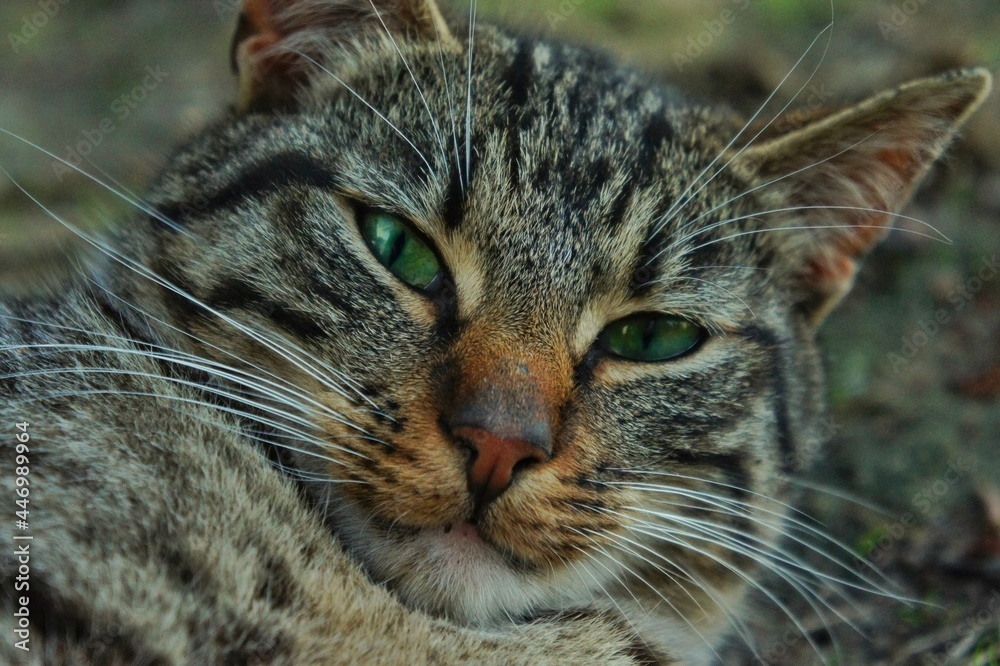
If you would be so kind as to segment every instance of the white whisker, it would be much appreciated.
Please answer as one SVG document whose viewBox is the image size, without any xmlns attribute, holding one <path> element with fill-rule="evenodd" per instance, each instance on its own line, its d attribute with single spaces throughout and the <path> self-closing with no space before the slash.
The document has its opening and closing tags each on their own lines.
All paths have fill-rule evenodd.
<svg viewBox="0 0 1000 666">
<path fill-rule="evenodd" d="M 831 156 L 746 190 L 722 203 L 715 206 L 680 226 L 675 233 L 676 239 L 671 242 L 667 251 L 682 245 L 697 234 L 684 234 L 686 230 L 711 214 L 730 205 L 736 201 L 755 192 L 765 189 L 783 181 L 827 163 L 853 150 L 875 136 L 878 132 L 873 133 L 849 147 Z M 707 226 L 698 230 L 698 233 L 706 233 L 715 228 L 738 220 L 732 219 L 727 219 Z"/>
<path fill-rule="evenodd" d="M 29 192 L 0 165 L 0 171 L 4 172 L 15 186 L 53 219 L 116 262 L 131 270 L 140 276 L 172 292 L 213 315 L 238 331 L 258 342 L 325 386 L 329 386 L 329 380 L 314 367 L 313 363 L 322 364 L 298 345 L 285 340 L 283 345 L 276 342 L 273 338 L 257 332 L 205 304 L 136 261 L 116 250 L 106 243 L 88 234 L 55 213 Z"/>
<path fill-rule="evenodd" d="M 470 178 L 472 142 L 472 125 L 473 109 L 472 105 L 473 85 L 473 71 L 475 28 L 477 13 L 477 0 L 472 0 L 470 7 L 470 18 L 468 50 L 467 92 L 466 105 L 466 143 L 465 166 L 465 179 L 466 187 L 470 187 Z"/>
<path fill-rule="evenodd" d="M 0 134 L 4 134 L 23 143 L 60 163 L 64 166 L 80 174 L 134 207 L 166 225 L 178 233 L 194 239 L 196 237 L 180 225 L 138 199 L 130 196 L 120 190 L 115 188 L 79 167 L 51 152 L 39 145 L 10 131 L 0 128 Z M 27 194 L 4 167 L 0 164 L 0 170 L 23 192 Z"/>
<path fill-rule="evenodd" d="M 367 107 L 394 130 L 416 153 L 426 166 L 429 177 L 433 178 L 436 172 L 421 150 L 415 145 L 413 141 L 385 116 L 344 81 L 321 63 L 308 55 L 299 51 L 292 49 L 291 52 L 301 57 L 310 62 L 321 70 L 333 79 Z"/>
<path fill-rule="evenodd" d="M 428 117 L 432 125 L 443 158 L 447 163 L 447 152 L 444 142 L 442 133 L 421 86 L 418 82 L 408 62 L 404 56 L 399 46 L 382 17 L 375 4 L 374 0 L 368 0 L 371 6 L 386 34 L 407 71 L 427 112 Z"/>
<path fill-rule="evenodd" d="M 661 232 L 687 204 L 733 162 L 787 110 L 798 96 L 809 84 L 815 76 L 824 61 L 830 45 L 829 38 L 822 58 L 806 81 L 779 112 L 742 148 L 695 192 L 689 195 L 691 190 L 726 154 L 752 125 L 805 59 L 824 34 L 831 31 L 834 23 L 832 19 L 816 36 L 804 52 L 752 117 L 747 121 L 743 127 L 719 153 L 716 158 L 695 177 L 664 215 L 655 228 L 655 233 Z M 650 263 L 660 256 L 659 252 L 650 258 Z M 833 9 L 831 1 L 831 14 Z"/>
</svg>

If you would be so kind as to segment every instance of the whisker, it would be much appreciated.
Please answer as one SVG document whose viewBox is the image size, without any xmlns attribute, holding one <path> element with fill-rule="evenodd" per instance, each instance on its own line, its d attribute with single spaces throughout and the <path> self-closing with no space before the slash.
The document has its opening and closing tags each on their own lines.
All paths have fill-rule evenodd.
<svg viewBox="0 0 1000 666">
<path fill-rule="evenodd" d="M 625 507 L 629 510 L 639 513 L 678 523 L 697 530 L 704 530 L 709 534 L 737 545 L 742 549 L 772 558 L 782 563 L 824 580 L 867 592 L 878 592 L 839 577 L 825 573 L 802 562 L 794 560 L 789 556 L 783 553 L 777 546 L 754 534 L 743 531 L 727 525 L 685 516 L 677 515 L 636 507 Z M 735 535 L 754 542 L 763 547 L 753 546 L 729 535 Z M 816 552 L 823 554 L 818 548 Z M 852 571 L 845 566 L 845 570 Z"/>
<path fill-rule="evenodd" d="M 263 423 L 277 430 L 285 428 L 284 424 L 264 419 L 259 416 L 241 410 L 212 404 L 192 399 L 151 392 L 133 391 L 126 391 L 114 389 L 90 389 L 84 390 L 63 391 L 25 398 L 22 402 L 26 404 L 59 398 L 96 396 L 105 395 L 118 397 L 123 396 L 150 398 L 209 408 L 215 411 L 219 411 L 246 418 Z M 316 458 L 341 466 L 348 466 L 345 462 L 311 451 L 284 445 L 280 447 L 300 454 Z M 316 444 L 350 453 L 352 451 L 315 439 Z M 310 441 L 311 436 L 297 431 L 292 431 L 295 437 Z M 188 417 L 199 419 L 198 415 L 177 409 Z M 235 432 L 231 427 L 221 426 L 225 429 Z M 365 457 L 355 453 L 360 457 Z"/>
<path fill-rule="evenodd" d="M 789 607 L 774 594 L 753 577 L 734 564 L 719 556 L 689 543 L 673 532 L 666 534 L 662 532 L 650 532 L 640 527 L 628 526 L 629 531 L 673 544 L 702 556 L 714 562 L 734 574 L 750 586 L 762 593 L 792 621 L 797 629 L 806 639 L 818 654 L 820 649 L 806 632 L 804 627 Z"/>
<path fill-rule="evenodd" d="M 198 357 L 175 352 L 165 353 L 96 345 L 50 344 L 17 345 L 0 347 L 0 349 L 20 349 L 36 351 L 41 354 L 54 353 L 64 353 L 69 351 L 98 352 L 127 356 L 137 356 L 170 363 L 215 375 L 249 388 L 275 401 L 304 411 L 309 404 L 311 413 L 320 415 L 369 435 L 370 434 L 354 425 L 341 414 L 305 394 L 283 385 L 251 375 L 241 370 Z M 118 373 L 127 374 L 128 371 L 105 368 L 95 368 L 92 372 Z M 186 381 L 190 386 L 204 390 L 211 390 L 207 385 Z M 30 371 L 19 375 L 43 374 L 45 371 Z M 303 402 L 292 402 L 290 398 L 295 398 Z M 313 411 L 310 407 L 317 407 L 320 411 Z M 171 382 L 176 379 L 167 377 Z"/>
<path fill-rule="evenodd" d="M 702 590 L 723 614 L 727 620 L 746 642 L 750 645 L 750 636 L 749 631 L 733 610 L 718 597 L 717 592 L 707 583 L 694 577 L 665 555 L 654 550 L 646 545 L 622 535 L 606 533 L 602 536 L 615 542 L 617 546 L 627 553 L 647 564 L 669 579 L 685 593 L 705 616 L 709 616 L 708 612 L 694 595 L 671 573 L 634 549 L 639 548 L 646 551 L 678 571 L 681 576 Z M 698 634 L 697 630 L 686 616 L 673 606 L 669 601 L 665 600 L 678 615 Z M 619 541 L 624 541 L 635 547 L 622 546 Z M 709 648 L 711 647 L 707 640 L 702 636 Z"/>
<path fill-rule="evenodd" d="M 409 137 L 404 133 L 383 114 L 378 110 L 344 81 L 325 66 L 310 56 L 294 49 L 289 49 L 290 52 L 310 62 L 317 67 L 343 87 L 393 129 L 417 154 L 427 168 L 428 176 L 433 178 L 436 172 L 421 150 L 417 147 Z"/>
<path fill-rule="evenodd" d="M 62 158 L 41 146 L 27 139 L 0 127 L 0 133 L 19 141 L 55 160 L 64 166 L 80 174 L 134 207 L 166 225 L 176 232 L 191 238 L 197 238 L 182 226 L 140 200 L 126 194 L 79 167 Z M 27 194 L 4 167 L 0 164 L 0 170 L 23 192 Z"/>
<path fill-rule="evenodd" d="M 474 47 L 475 29 L 477 14 L 477 0 L 472 0 L 470 7 L 470 20 L 468 50 L 467 95 L 466 104 L 466 148 L 465 177 L 466 187 L 470 186 L 471 153 L 472 131 L 472 117 L 473 113 L 472 102 L 473 75 L 472 75 L 474 56 Z"/>
<path fill-rule="evenodd" d="M 843 500 L 864 508 L 887 518 L 893 518 L 893 515 L 885 509 L 855 494 L 842 489 L 817 483 L 813 481 L 791 476 L 784 475 L 781 479 L 787 482 L 811 490 L 824 493 L 832 497 Z"/>
<path fill-rule="evenodd" d="M 131 270 L 140 276 L 172 292 L 217 317 L 235 329 L 251 338 L 277 354 L 297 368 L 324 385 L 329 385 L 328 380 L 316 370 L 312 363 L 317 362 L 315 358 L 299 346 L 286 340 L 283 346 L 270 337 L 252 330 L 195 298 L 186 292 L 136 261 L 119 252 L 106 243 L 88 234 L 55 213 L 29 192 L 0 165 L 0 170 L 8 176 L 17 189 L 30 199 L 53 219 L 116 262 Z"/>
<path fill-rule="evenodd" d="M 809 580 L 794 570 L 775 564 L 773 560 L 778 554 L 774 552 L 763 552 L 758 549 L 748 546 L 726 535 L 721 535 L 714 529 L 698 526 L 678 516 L 660 516 L 694 530 L 694 532 L 646 523 L 650 529 L 668 534 L 672 537 L 680 536 L 715 545 L 747 558 L 777 575 L 799 593 L 821 620 L 827 626 L 824 613 L 816 604 L 814 600 L 830 611 L 860 634 L 860 629 L 852 624 L 850 620 L 816 591 L 813 586 L 820 583 Z M 846 597 L 834 588 L 828 588 L 837 593 L 842 599 L 851 603 Z"/>
<path fill-rule="evenodd" d="M 683 276 L 679 278 L 661 278 L 650 282 L 650 284 L 666 283 L 676 281 L 674 280 L 697 282 L 713 287 L 723 292 L 739 301 L 750 313 L 755 320 L 758 316 L 745 300 L 731 290 L 725 288 L 712 281 L 687 276 Z"/>
<path fill-rule="evenodd" d="M 843 206 L 824 205 L 820 206 L 800 206 L 762 211 L 725 220 L 724 223 L 735 222 L 772 214 L 789 213 L 810 210 L 839 210 L 880 214 L 911 221 L 927 227 L 939 235 L 934 236 L 914 230 L 903 228 L 897 228 L 898 232 L 907 233 L 950 245 L 954 243 L 947 236 L 925 221 L 902 214 L 880 209 L 854 206 Z M 881 225 L 846 224 L 775 227 L 745 231 L 709 241 L 700 245 L 685 250 L 687 254 L 692 254 L 706 247 L 722 242 L 745 236 L 771 232 L 834 229 L 866 229 L 887 230 L 887 226 Z M 706 232 L 709 228 L 697 231 L 689 236 L 694 237 Z M 711 226 L 721 226 L 722 222 Z"/>
<path fill-rule="evenodd" d="M 449 117 L 452 129 L 452 140 L 455 156 L 455 166 L 459 181 L 460 188 L 463 196 L 466 194 L 467 184 L 465 181 L 461 165 L 461 159 L 460 150 L 458 142 L 458 130 L 455 117 L 454 99 L 453 99 L 451 87 L 444 59 L 444 47 L 442 41 L 442 36 L 436 22 L 434 22 L 440 64 L 443 82 L 445 87 L 445 93 L 448 100 L 448 109 Z"/>
<path fill-rule="evenodd" d="M 849 147 L 831 156 L 746 190 L 722 203 L 715 206 L 680 226 L 675 233 L 677 237 L 669 246 L 668 251 L 681 245 L 693 237 L 693 234 L 684 234 L 685 230 L 715 212 L 755 192 L 765 189 L 785 180 L 822 165 L 855 149 L 879 133 L 874 131 L 873 133 Z M 736 221 L 727 219 L 707 226 L 698 231 L 706 232 L 719 226 Z"/>
<path fill-rule="evenodd" d="M 867 569 L 887 582 L 891 583 L 887 576 L 871 563 L 858 557 L 852 548 L 817 527 L 796 518 L 792 515 L 709 493 L 676 487 L 651 484 L 638 484 L 631 482 L 602 482 L 611 485 L 631 487 L 637 490 L 682 495 L 702 502 L 715 503 L 721 508 L 728 504 L 735 505 L 751 512 L 761 512 L 774 517 L 778 521 L 788 523 L 800 533 L 820 539 L 823 543 L 832 545 L 850 556 L 852 561 Z M 898 595 L 883 587 L 867 576 L 853 569 L 845 563 L 811 543 L 797 538 L 774 524 L 771 528 L 820 554 L 833 563 L 855 574 L 876 593 L 898 601 L 909 602 L 915 601 Z M 784 503 L 764 495 L 743 489 L 739 490 L 802 515 L 807 521 L 816 522 L 806 514 Z M 732 489 L 737 488 L 731 485 L 691 476 L 666 473 L 659 473 L 659 475 L 700 482 Z M 748 519 L 756 518 L 744 511 L 740 511 L 733 514 Z"/>
<path fill-rule="evenodd" d="M 297 391 L 301 388 L 286 379 L 226 349 L 211 343 L 192 333 L 181 329 L 151 314 L 142 308 L 118 296 L 102 285 L 87 276 L 88 282 L 108 296 L 140 315 L 147 321 L 153 321 L 162 326 L 194 341 L 206 348 L 214 350 L 243 364 L 282 384 Z M 329 374 L 344 383 L 354 396 L 372 407 L 378 415 L 395 422 L 394 418 L 380 410 L 377 404 L 362 391 L 360 385 L 352 378 L 345 373 L 332 367 L 323 361 L 315 359 L 316 364 L 327 373 L 320 382 L 321 386 L 352 402 L 355 402 L 345 389 L 328 379 Z M 236 367 L 221 365 L 231 371 L 236 371 Z M 174 352 L 168 348 L 155 345 L 154 347 Z M 309 394 L 303 393 L 301 395 L 311 397 Z"/>
<path fill-rule="evenodd" d="M 710 164 L 696 176 L 663 216 L 655 228 L 654 234 L 660 233 L 688 203 L 732 163 L 784 113 L 813 79 L 824 61 L 830 46 L 834 21 L 831 17 L 831 21 L 819 32 L 804 52 L 760 107 Z M 806 58 L 823 35 L 831 31 L 831 39 L 828 39 L 826 49 L 818 64 L 806 81 L 778 113 L 743 147 L 707 181 L 695 192 L 689 196 L 690 191 L 726 154 L 733 147 L 743 134 L 756 120 Z M 647 265 L 660 256 L 662 250 L 651 257 Z M 833 11 L 833 5 L 831 0 L 831 16 Z"/>
<path fill-rule="evenodd" d="M 445 147 L 442 133 L 435 117 L 430 108 L 428 101 L 409 64 L 392 34 L 382 17 L 375 4 L 374 0 L 369 0 L 370 5 L 406 69 L 411 79 L 424 106 L 435 133 L 442 155 L 447 162 L 447 152 Z"/>
<path fill-rule="evenodd" d="M 331 447 L 328 441 L 318 439 L 304 431 L 294 430 L 284 421 L 288 421 L 310 429 L 320 430 L 315 424 L 293 414 L 253 400 L 244 395 L 237 395 L 213 386 L 207 386 L 173 377 L 164 377 L 138 371 L 73 366 L 69 367 L 30 371 L 0 376 L 0 379 L 22 378 L 36 376 L 55 376 L 65 374 L 130 376 L 140 378 L 165 380 L 178 385 L 194 388 L 256 408 L 264 412 L 285 420 L 281 423 L 239 410 L 231 412 L 255 420 L 275 428 L 282 428 L 288 432 L 326 448 Z M 382 443 L 364 430 L 353 426 L 361 432 L 361 436 L 338 436 L 337 439 L 363 439 Z M 367 459 L 367 457 L 349 449 L 338 447 L 338 449 L 356 456 Z M 226 406 L 201 403 L 223 411 L 235 409 Z M 296 408 L 300 407 L 294 403 L 283 403 Z M 351 427 L 350 421 L 343 421 L 344 425 Z"/>
<path fill-rule="evenodd" d="M 584 569 L 590 575 L 594 582 L 605 596 L 615 607 L 632 629 L 635 634 L 639 636 L 639 632 L 632 622 L 629 616 L 613 596 L 590 570 Z M 625 588 L 629 593 L 635 599 L 634 595 L 623 582 L 616 573 L 595 557 L 593 552 L 589 552 L 583 549 L 578 546 L 574 546 L 575 549 L 589 559 L 595 564 L 603 568 L 617 581 L 619 585 Z M 642 607 L 636 598 L 637 605 L 641 609 Z"/>
<path fill-rule="evenodd" d="M 212 349 L 249 367 L 276 381 L 298 392 L 300 396 L 311 400 L 311 394 L 303 393 L 301 388 L 290 381 L 256 364 L 233 352 L 212 343 L 194 334 L 157 317 L 140 307 L 115 294 L 108 288 L 85 275 L 88 282 L 95 288 L 100 290 L 108 297 L 113 299 L 138 314 L 146 321 L 152 321 L 163 327 L 191 340 L 208 349 Z M 367 404 L 380 416 L 394 422 L 394 417 L 380 410 L 377 404 L 364 393 L 360 384 L 344 372 L 309 354 L 293 343 L 286 341 L 288 345 L 308 356 L 310 361 L 320 367 L 327 374 L 310 376 L 318 381 L 323 388 L 331 391 L 353 403 L 355 398 Z M 226 368 L 233 372 L 242 372 L 234 367 L 221 364 L 220 367 Z M 172 352 L 177 351 L 158 345 L 152 346 Z M 343 383 L 344 387 L 329 378 L 334 377 L 339 382 Z M 313 402 L 328 409 L 325 404 Z M 48 325 L 40 321 L 39 325 Z M 207 362 L 215 362 L 203 358 Z M 86 331 L 81 332 L 92 334 Z"/>
</svg>

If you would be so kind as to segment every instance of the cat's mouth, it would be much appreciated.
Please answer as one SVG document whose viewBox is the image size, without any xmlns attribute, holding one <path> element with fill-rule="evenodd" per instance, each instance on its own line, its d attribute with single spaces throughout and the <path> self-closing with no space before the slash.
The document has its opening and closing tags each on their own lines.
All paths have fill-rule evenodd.
<svg viewBox="0 0 1000 666">
<path fill-rule="evenodd" d="M 486 531 L 477 523 L 470 521 L 465 521 L 460 523 L 446 525 L 440 532 L 441 543 L 444 548 L 453 550 L 460 553 L 473 552 L 483 553 L 488 552 L 492 555 L 499 556 L 508 567 L 523 573 L 534 572 L 539 569 L 538 565 L 520 556 L 509 548 L 501 545 Z M 427 530 L 432 536 L 437 536 L 438 530 Z"/>
<path fill-rule="evenodd" d="M 500 566 L 522 573 L 538 571 L 539 566 L 519 554 L 495 538 L 484 524 L 478 515 L 439 526 L 415 526 L 406 524 L 405 517 L 391 520 L 369 514 L 365 519 L 365 538 L 374 538 L 389 542 L 396 548 L 406 548 L 408 543 L 419 543 L 428 559 L 440 562 L 444 566 L 464 566 L 466 558 L 477 558 L 479 565 L 485 562 L 493 566 Z M 347 525 L 348 531 L 356 521 L 350 521 Z"/>
<path fill-rule="evenodd" d="M 442 530 L 427 530 L 423 531 L 430 539 L 437 542 L 437 555 L 443 556 L 452 564 L 459 567 L 467 565 L 464 561 L 467 557 L 482 563 L 484 559 L 492 559 L 496 553 L 502 556 L 502 552 L 485 537 L 476 525 L 470 522 L 446 525 Z"/>
<path fill-rule="evenodd" d="M 488 530 L 468 520 L 462 520 L 437 527 L 415 527 L 371 517 L 348 499 L 337 507 L 336 530 L 350 551 L 361 563 L 372 579 L 389 587 L 410 606 L 465 624 L 486 626 L 500 624 L 530 613 L 549 596 L 524 562 L 491 538 Z"/>
</svg>

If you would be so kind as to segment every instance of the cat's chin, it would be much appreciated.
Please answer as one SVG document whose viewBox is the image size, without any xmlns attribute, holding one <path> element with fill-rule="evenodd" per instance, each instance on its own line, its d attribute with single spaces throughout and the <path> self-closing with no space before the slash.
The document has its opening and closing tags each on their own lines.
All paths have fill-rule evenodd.
<svg viewBox="0 0 1000 666">
<path fill-rule="evenodd" d="M 416 529 L 393 526 L 381 527 L 346 500 L 337 508 L 334 520 L 336 532 L 374 580 L 387 585 L 409 606 L 466 625 L 487 627 L 503 625 L 536 612 L 540 608 L 550 608 L 557 600 L 552 598 L 552 580 L 540 580 L 538 576 L 513 563 L 497 548 L 486 541 L 473 524 L 465 522 L 438 528 Z"/>
</svg>

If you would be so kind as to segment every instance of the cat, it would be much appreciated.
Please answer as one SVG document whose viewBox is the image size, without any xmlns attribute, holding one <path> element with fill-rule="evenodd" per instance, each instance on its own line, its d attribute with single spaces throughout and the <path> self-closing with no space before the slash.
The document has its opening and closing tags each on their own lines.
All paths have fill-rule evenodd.
<svg viewBox="0 0 1000 666">
<path fill-rule="evenodd" d="M 20 513 L 2 557 L 2 659 L 9 663 L 105 664 L 262 663 L 706 664 L 724 641 L 739 638 L 749 592 L 767 571 L 808 585 L 810 572 L 781 550 L 790 476 L 806 467 L 822 445 L 823 385 L 814 332 L 848 290 L 863 256 L 884 236 L 927 170 L 990 90 L 990 74 L 977 68 L 913 82 L 848 108 L 788 116 L 771 125 L 694 103 L 595 52 L 448 15 L 431 0 L 244 0 L 232 52 L 240 90 L 235 108 L 180 150 L 127 222 L 101 236 L 80 232 L 96 250 L 81 272 L 46 294 L 0 299 L 0 416 L 5 460 L 18 462 L 0 483 Z"/>
</svg>

